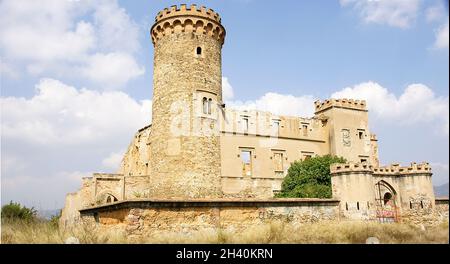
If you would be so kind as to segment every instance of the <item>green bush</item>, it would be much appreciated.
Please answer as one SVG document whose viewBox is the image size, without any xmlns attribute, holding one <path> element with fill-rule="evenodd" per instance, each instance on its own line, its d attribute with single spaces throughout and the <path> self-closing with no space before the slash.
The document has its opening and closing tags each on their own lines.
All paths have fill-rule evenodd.
<svg viewBox="0 0 450 264">
<path fill-rule="evenodd" d="M 61 216 L 62 210 L 59 210 L 58 214 L 54 215 L 52 215 L 49 221 L 51 226 L 57 228 L 59 227 L 59 221 Z"/>
<path fill-rule="evenodd" d="M 33 208 L 35 207 L 29 208 L 28 208 L 17 203 L 10 201 L 10 203 L 6 205 L 3 206 L 1 210 L 1 216 L 2 220 L 6 219 L 15 220 L 32 221 L 36 219 L 36 217 L 37 211 Z"/>
<path fill-rule="evenodd" d="M 331 198 L 332 194 L 331 187 L 330 165 L 334 163 L 344 163 L 346 162 L 345 158 L 329 155 L 319 156 L 300 161 L 296 161 L 292 163 L 287 175 L 284 179 L 281 192 L 276 195 L 276 197 L 295 198 Z"/>
</svg>

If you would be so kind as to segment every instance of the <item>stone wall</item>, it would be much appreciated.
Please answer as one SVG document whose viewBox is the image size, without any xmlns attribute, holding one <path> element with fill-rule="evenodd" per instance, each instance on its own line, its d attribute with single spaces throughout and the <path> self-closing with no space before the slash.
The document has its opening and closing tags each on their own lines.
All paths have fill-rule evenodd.
<svg viewBox="0 0 450 264">
<path fill-rule="evenodd" d="M 225 230 L 241 230 L 258 225 L 269 223 L 275 220 L 291 223 L 297 225 L 325 220 L 339 220 L 338 201 L 330 199 L 288 199 L 266 200 L 229 200 L 138 200 L 116 203 L 109 205 L 82 210 L 81 214 L 84 219 L 96 224 L 99 228 L 116 229 L 120 232 L 124 232 L 131 237 L 148 236 L 160 234 L 214 230 L 220 229 Z"/>
</svg>

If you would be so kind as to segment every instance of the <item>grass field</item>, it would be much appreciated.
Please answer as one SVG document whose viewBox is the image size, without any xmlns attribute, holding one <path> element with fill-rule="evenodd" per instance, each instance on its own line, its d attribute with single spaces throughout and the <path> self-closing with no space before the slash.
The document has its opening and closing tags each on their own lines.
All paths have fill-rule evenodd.
<svg viewBox="0 0 450 264">
<path fill-rule="evenodd" d="M 395 223 L 389 224 L 384 224 L 373 222 L 323 222 L 311 224 L 307 224 L 297 227 L 277 222 L 253 227 L 243 232 L 233 232 L 221 230 L 205 232 L 199 231 L 194 234 L 169 234 L 149 237 L 137 240 L 132 240 L 118 233 L 110 234 L 100 233 L 85 226 L 81 226 L 75 230 L 61 232 L 53 223 L 46 221 L 37 221 L 30 223 L 15 221 L 2 221 L 1 232 L 1 243 L 31 243 L 46 244 L 63 243 L 70 236 L 76 237 L 82 244 L 101 243 L 302 243 L 311 243 L 315 244 L 322 243 L 364 243 L 368 237 L 377 237 L 381 243 L 449 243 L 449 229 L 448 222 L 433 227 L 421 228 L 416 226 Z"/>
</svg>

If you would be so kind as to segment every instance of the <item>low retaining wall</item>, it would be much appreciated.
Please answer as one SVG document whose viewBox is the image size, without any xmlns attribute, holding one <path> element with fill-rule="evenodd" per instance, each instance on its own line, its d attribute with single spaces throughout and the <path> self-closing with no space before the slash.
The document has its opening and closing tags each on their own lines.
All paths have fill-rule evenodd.
<svg viewBox="0 0 450 264">
<path fill-rule="evenodd" d="M 126 236 L 147 236 L 162 233 L 186 233 L 198 231 L 216 230 L 220 228 L 224 230 L 241 230 L 261 224 L 269 223 L 274 220 L 278 220 L 295 224 L 309 223 L 324 220 L 339 220 L 339 201 L 332 199 L 290 199 L 256 200 L 157 200 L 135 200 L 123 201 L 101 206 L 93 207 L 80 210 L 81 217 L 85 222 L 96 223 L 98 227 L 103 228 L 115 229 L 121 232 L 126 232 Z"/>
</svg>

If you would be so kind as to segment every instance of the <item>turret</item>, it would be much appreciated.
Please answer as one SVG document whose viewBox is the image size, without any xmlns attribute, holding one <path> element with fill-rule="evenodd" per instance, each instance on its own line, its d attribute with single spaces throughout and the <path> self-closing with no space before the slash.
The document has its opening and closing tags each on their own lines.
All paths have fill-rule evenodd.
<svg viewBox="0 0 450 264">
<path fill-rule="evenodd" d="M 220 144 L 217 120 L 222 111 L 222 91 L 221 50 L 225 37 L 225 30 L 221 23 L 221 17 L 210 8 L 182 5 L 165 9 L 157 14 L 154 24 L 151 29 L 151 37 L 154 45 L 153 108 L 152 128 L 150 141 L 151 163 L 150 177 L 152 183 L 158 185 L 150 196 L 191 198 L 202 197 L 221 197 L 220 174 Z"/>
</svg>

